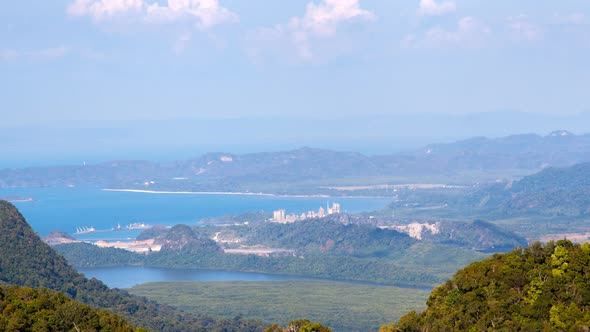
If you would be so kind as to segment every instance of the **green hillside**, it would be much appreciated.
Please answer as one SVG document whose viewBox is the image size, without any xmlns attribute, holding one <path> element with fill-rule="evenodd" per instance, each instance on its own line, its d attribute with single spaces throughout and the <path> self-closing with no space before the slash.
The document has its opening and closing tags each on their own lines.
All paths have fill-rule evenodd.
<svg viewBox="0 0 590 332">
<path fill-rule="evenodd" d="M 220 320 L 204 315 L 190 314 L 137 297 L 117 289 L 110 289 L 97 279 L 87 279 L 71 267 L 63 257 L 55 252 L 49 245 L 45 244 L 26 222 L 22 216 L 12 204 L 0 200 L 0 282 L 7 284 L 37 288 L 46 288 L 63 293 L 67 296 L 88 305 L 93 308 L 106 309 L 112 312 L 126 317 L 130 323 L 157 331 L 259 331 L 262 327 L 260 322 L 242 319 Z"/>
<path fill-rule="evenodd" d="M 407 331 L 575 331 L 587 331 L 590 325 L 590 244 L 579 245 L 563 240 L 544 245 L 536 243 L 524 249 L 517 249 L 505 254 L 497 254 L 492 257 L 472 264 L 457 272 L 453 278 L 433 291 L 427 303 L 427 309 L 420 313 L 413 311 L 400 318 L 398 322 L 382 327 L 380 332 Z"/>
<path fill-rule="evenodd" d="M 98 331 L 121 332 L 143 331 L 143 329 L 135 329 L 120 317 L 104 310 L 96 311 L 87 306 L 72 300 L 62 294 L 43 289 L 34 289 L 25 287 L 9 286 L 0 286 L 0 331 Z"/>
<path fill-rule="evenodd" d="M 523 178 L 512 183 L 500 183 L 483 189 L 467 196 L 464 200 L 465 205 L 474 207 L 490 213 L 501 215 L 527 215 L 531 214 L 561 216 L 586 216 L 590 214 L 590 163 L 584 163 L 565 168 L 548 168 L 538 173 Z"/>
<path fill-rule="evenodd" d="M 382 229 L 369 225 L 363 225 L 345 224 L 337 219 L 341 215 L 335 215 L 317 219 L 307 219 L 292 223 L 285 224 L 275 223 L 263 223 L 257 226 L 248 228 L 241 228 L 247 244 L 263 244 L 267 246 L 288 248 L 309 253 L 319 252 L 358 257 L 383 257 L 410 247 L 416 240 L 403 233 L 393 230 Z"/>
<path fill-rule="evenodd" d="M 54 245 L 55 250 L 62 254 L 74 267 L 95 267 L 137 265 L 167 268 L 183 268 L 254 272 L 305 276 L 329 279 L 376 282 L 400 286 L 436 286 L 448 278 L 459 268 L 485 256 L 476 250 L 509 250 L 519 245 L 527 244 L 525 240 L 483 221 L 457 224 L 450 227 L 442 226 L 436 235 L 425 235 L 422 242 L 396 230 L 384 229 L 368 224 L 353 224 L 340 219 L 349 219 L 349 215 L 341 214 L 319 219 L 310 219 L 287 224 L 267 223 L 240 226 L 208 227 L 189 227 L 185 225 L 177 225 L 169 229 L 153 232 L 149 230 L 139 235 L 143 239 L 147 235 L 155 237 L 155 242 L 162 245 L 162 250 L 144 255 L 111 248 L 107 250 L 90 244 L 78 243 Z M 221 246 L 228 248 L 277 248 L 281 250 L 265 257 L 252 254 L 240 255 L 224 252 Z M 230 239 L 235 243 L 217 243 L 211 240 L 212 234 Z"/>
</svg>

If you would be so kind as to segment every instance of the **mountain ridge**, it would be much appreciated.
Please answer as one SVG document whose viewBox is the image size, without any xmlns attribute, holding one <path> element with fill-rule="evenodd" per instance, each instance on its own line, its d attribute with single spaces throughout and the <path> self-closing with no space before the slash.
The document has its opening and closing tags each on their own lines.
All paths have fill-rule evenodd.
<svg viewBox="0 0 590 332">
<path fill-rule="evenodd" d="M 552 214 L 558 216 L 582 216 L 590 214 L 590 163 L 582 163 L 571 166 L 559 168 L 551 167 L 513 182 L 503 182 L 487 187 L 468 195 L 465 199 L 468 205 L 475 206 L 483 210 L 510 215 L 522 213 Z"/>
<path fill-rule="evenodd" d="M 130 161 L 122 160 L 77 166 L 58 166 L 0 170 L 0 188 L 86 185 L 141 189 L 166 190 L 174 189 L 212 191 L 233 191 L 237 188 L 245 190 L 257 188 L 265 184 L 278 184 L 271 191 L 282 190 L 275 188 L 285 183 L 333 180 L 337 182 L 342 179 L 423 176 L 434 174 L 458 175 L 462 172 L 489 172 L 498 171 L 506 173 L 517 169 L 530 173 L 550 166 L 561 167 L 590 161 L 590 134 L 576 135 L 560 129 L 545 136 L 533 134 L 515 135 L 498 138 L 487 138 L 481 137 L 444 144 L 431 144 L 419 149 L 387 155 L 375 155 L 369 156 L 356 152 L 337 151 L 305 147 L 287 151 L 238 154 L 218 152 L 205 154 L 196 158 L 171 162 Z"/>
</svg>

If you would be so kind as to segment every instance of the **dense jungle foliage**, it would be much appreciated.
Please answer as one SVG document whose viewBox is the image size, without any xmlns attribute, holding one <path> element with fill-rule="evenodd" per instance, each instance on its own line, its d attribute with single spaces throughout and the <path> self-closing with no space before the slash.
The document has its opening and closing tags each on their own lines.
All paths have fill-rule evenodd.
<svg viewBox="0 0 590 332">
<path fill-rule="evenodd" d="M 117 289 L 110 289 L 97 279 L 87 279 L 72 268 L 62 256 L 58 254 L 48 245 L 44 243 L 30 227 L 15 207 L 8 202 L 0 201 L 0 282 L 21 286 L 40 288 L 46 288 L 63 293 L 67 296 L 88 305 L 93 308 L 106 309 L 114 313 L 123 315 L 130 323 L 156 331 L 259 331 L 262 327 L 261 322 L 239 318 L 231 320 L 223 319 L 219 320 L 205 315 L 190 314 L 165 306 L 147 300 Z"/>
<path fill-rule="evenodd" d="M 61 293 L 24 287 L 10 286 L 0 286 L 0 331 L 86 331 L 90 332 L 99 331 L 121 332 L 146 331 L 142 329 L 135 329 L 120 317 L 104 310 L 96 311 L 87 306 L 72 300 Z"/>
<path fill-rule="evenodd" d="M 318 252 L 347 255 L 357 257 L 380 257 L 387 256 L 393 252 L 406 249 L 417 241 L 406 234 L 393 230 L 382 229 L 367 225 L 344 224 L 335 220 L 330 217 L 318 219 L 314 218 L 286 224 L 272 223 L 266 223 L 250 228 L 245 237 L 248 242 L 252 244 L 262 243 L 269 246 L 293 248 L 306 252 Z"/>
<path fill-rule="evenodd" d="M 381 328 L 380 332 L 409 331 L 588 331 L 590 324 L 590 244 L 574 244 L 566 240 L 544 244 L 536 243 L 524 249 L 519 248 L 505 254 L 500 254 L 472 264 L 456 273 L 454 277 L 433 291 L 427 303 L 427 309 L 421 313 L 411 312 L 401 318 L 398 322 Z"/>
</svg>

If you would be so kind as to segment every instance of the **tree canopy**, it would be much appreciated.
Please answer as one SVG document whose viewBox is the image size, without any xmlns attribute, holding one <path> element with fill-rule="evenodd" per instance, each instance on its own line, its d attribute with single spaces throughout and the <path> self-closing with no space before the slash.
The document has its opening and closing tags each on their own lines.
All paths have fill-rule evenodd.
<svg viewBox="0 0 590 332">
<path fill-rule="evenodd" d="M 536 243 L 524 249 L 518 248 L 506 254 L 497 254 L 482 261 L 476 262 L 457 272 L 453 278 L 434 290 L 427 302 L 427 309 L 420 313 L 413 311 L 402 317 L 398 322 L 382 327 L 380 332 L 407 331 L 587 331 L 590 325 L 590 244 L 574 244 L 566 239 L 545 244 Z"/>
<path fill-rule="evenodd" d="M 102 331 L 121 332 L 146 331 L 142 329 L 135 329 L 120 317 L 103 310 L 96 311 L 87 306 L 72 300 L 62 294 L 44 289 L 37 289 L 13 286 L 0 286 L 0 331 Z"/>
<path fill-rule="evenodd" d="M 125 317 L 130 323 L 156 331 L 260 331 L 263 326 L 261 322 L 255 320 L 241 319 L 233 320 L 219 319 L 205 315 L 191 314 L 138 297 L 118 289 L 110 289 L 98 279 L 88 279 L 71 267 L 64 257 L 55 252 L 51 247 L 42 241 L 12 204 L 0 200 L 0 283 L 36 288 L 45 288 L 60 292 L 95 309 L 105 309 Z"/>
</svg>

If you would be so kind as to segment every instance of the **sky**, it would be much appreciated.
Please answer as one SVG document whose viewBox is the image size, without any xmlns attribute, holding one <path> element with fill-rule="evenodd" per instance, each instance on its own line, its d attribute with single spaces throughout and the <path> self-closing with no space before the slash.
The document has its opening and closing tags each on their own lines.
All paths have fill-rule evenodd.
<svg viewBox="0 0 590 332">
<path fill-rule="evenodd" d="M 0 128 L 36 127 L 44 129 L 59 128 L 112 127 L 112 123 L 185 119 L 271 119 L 296 117 L 313 118 L 319 121 L 366 116 L 390 116 L 414 114 L 470 114 L 500 111 L 513 111 L 556 116 L 590 111 L 588 88 L 590 84 L 590 0 L 539 1 L 535 0 L 286 0 L 280 1 L 258 0 L 10 0 L 2 3 L 0 11 Z"/>
</svg>

